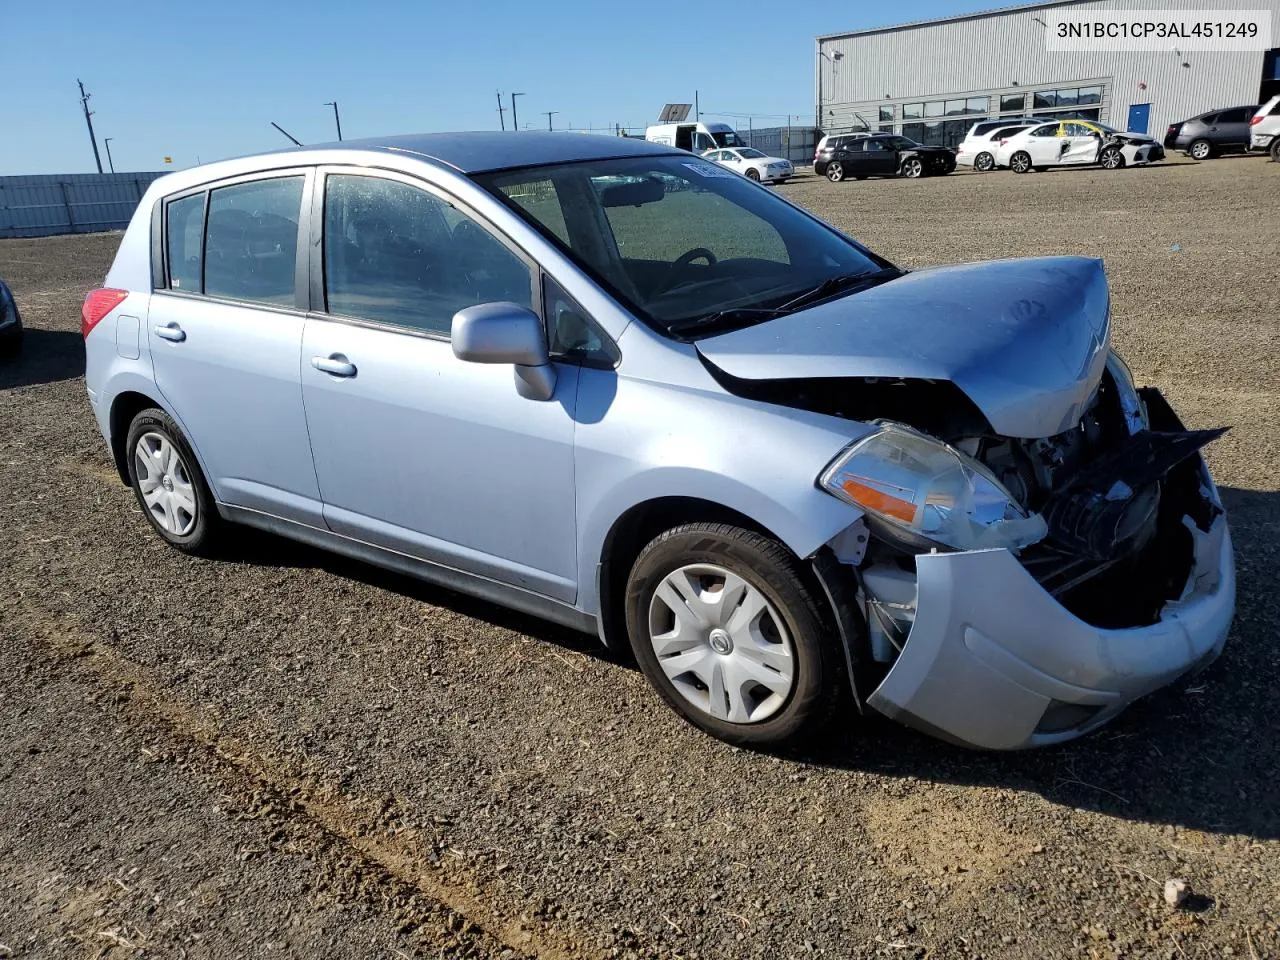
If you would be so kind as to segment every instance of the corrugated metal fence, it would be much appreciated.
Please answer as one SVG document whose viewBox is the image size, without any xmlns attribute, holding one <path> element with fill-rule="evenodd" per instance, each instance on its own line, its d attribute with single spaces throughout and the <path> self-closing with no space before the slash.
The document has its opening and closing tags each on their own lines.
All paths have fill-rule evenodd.
<svg viewBox="0 0 1280 960">
<path fill-rule="evenodd" d="M 0 238 L 51 236 L 60 234 L 97 232 L 125 228 L 149 184 L 164 173 L 158 172 L 136 173 L 41 175 L 0 177 Z"/>
<path fill-rule="evenodd" d="M 811 163 L 818 134 L 813 128 L 796 126 L 765 128 L 746 128 L 739 126 L 736 131 L 745 138 L 751 146 L 771 156 L 780 157 L 790 160 L 794 164 Z"/>
</svg>

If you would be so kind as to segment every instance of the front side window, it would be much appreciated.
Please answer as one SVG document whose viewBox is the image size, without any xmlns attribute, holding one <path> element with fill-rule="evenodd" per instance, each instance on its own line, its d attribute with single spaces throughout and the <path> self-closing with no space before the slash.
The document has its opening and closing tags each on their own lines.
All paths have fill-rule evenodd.
<svg viewBox="0 0 1280 960">
<path fill-rule="evenodd" d="M 1059 135 L 1059 125 L 1055 123 L 1041 126 L 1032 131 L 1031 135 L 1037 137 L 1055 137 Z"/>
<path fill-rule="evenodd" d="M 532 276 L 524 262 L 475 220 L 425 190 L 403 183 L 369 176 L 333 174 L 326 178 L 324 205 L 324 254 L 326 309 L 331 313 L 396 325 L 448 336 L 454 313 L 466 307 L 493 301 L 509 301 L 532 308 Z"/>
<path fill-rule="evenodd" d="M 683 156 L 645 156 L 581 162 L 476 175 L 476 181 L 502 199 L 524 181 L 550 179 L 556 187 L 570 240 L 560 245 L 579 266 L 643 320 L 665 332 L 735 310 L 735 322 L 756 322 L 767 317 L 751 312 L 775 308 L 831 278 L 874 273 L 887 265 L 868 251 L 749 181 L 706 161 Z M 508 203 L 514 211 L 553 240 L 556 233 L 532 209 Z"/>
<path fill-rule="evenodd" d="M 297 240 L 304 177 L 294 176 L 254 181 L 215 189 L 210 192 L 205 249 L 204 291 L 206 295 L 281 305 L 292 305 L 294 301 Z"/>
<path fill-rule="evenodd" d="M 888 148 L 885 142 L 877 139 L 867 139 L 865 147 L 866 151 L 871 152 L 885 152 Z"/>
<path fill-rule="evenodd" d="M 168 271 L 168 285 L 170 289 L 199 293 L 201 288 L 202 264 L 202 242 L 206 193 L 201 193 L 169 202 L 166 211 L 166 232 Z"/>
</svg>

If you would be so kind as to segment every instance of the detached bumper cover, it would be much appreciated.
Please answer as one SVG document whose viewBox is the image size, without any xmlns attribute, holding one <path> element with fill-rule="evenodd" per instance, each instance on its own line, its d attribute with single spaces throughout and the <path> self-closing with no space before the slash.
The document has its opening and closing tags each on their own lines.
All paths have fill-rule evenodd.
<svg viewBox="0 0 1280 960">
<path fill-rule="evenodd" d="M 1073 738 L 1108 721 L 1134 700 L 1215 659 L 1223 647 L 1234 612 L 1235 574 L 1232 547 L 1225 516 L 1218 516 L 1207 532 L 1192 528 L 1195 561 L 1181 598 L 1165 605 L 1160 622 L 1139 628 L 1111 630 L 1090 626 L 1067 611 L 1032 578 L 1013 555 L 1004 549 L 918 556 L 918 597 L 916 618 L 902 652 L 881 684 L 868 698 L 868 704 L 892 718 L 955 742 L 986 749 L 1011 749 L 1044 745 Z M 1069 729 L 1038 730 L 1051 706 L 1077 705 L 1084 720 Z"/>
</svg>

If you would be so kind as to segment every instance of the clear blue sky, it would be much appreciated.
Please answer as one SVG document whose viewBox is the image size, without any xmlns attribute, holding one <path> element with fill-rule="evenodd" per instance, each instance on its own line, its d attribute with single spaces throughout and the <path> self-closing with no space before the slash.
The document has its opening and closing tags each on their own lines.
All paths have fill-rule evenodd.
<svg viewBox="0 0 1280 960">
<path fill-rule="evenodd" d="M 0 0 L 0 174 L 93 171 L 93 157 L 78 100 L 77 77 L 86 84 L 98 138 L 111 137 L 116 170 L 158 170 L 165 155 L 173 156 L 173 168 L 273 148 L 286 142 L 268 123 L 274 120 L 305 143 L 334 140 L 332 112 L 323 102 L 338 99 L 346 139 L 397 133 L 498 128 L 495 90 L 526 92 L 517 102 L 521 125 L 545 127 L 550 109 L 557 128 L 652 123 L 664 102 L 691 101 L 697 89 L 705 119 L 724 112 L 755 113 L 757 126 L 777 125 L 788 112 L 812 122 L 815 35 L 998 6 L 982 0 L 930 0 L 902 5 L 785 3 L 765 17 L 746 13 L 758 4 L 653 0 L 637 5 L 584 0 L 422 0 L 418 2 L 249 0 L 196 3 L 179 0 Z M 723 117 L 745 128 L 746 119 Z"/>
</svg>

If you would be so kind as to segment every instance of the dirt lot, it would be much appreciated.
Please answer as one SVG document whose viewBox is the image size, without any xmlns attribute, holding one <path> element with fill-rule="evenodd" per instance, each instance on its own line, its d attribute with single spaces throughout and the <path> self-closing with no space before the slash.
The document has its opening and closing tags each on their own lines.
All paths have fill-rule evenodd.
<svg viewBox="0 0 1280 960">
<path fill-rule="evenodd" d="M 0 242 L 0 274 L 11 282 L 31 330 L 23 359 L 0 367 L 0 957 L 805 957 L 1280 957 L 1280 669 L 1277 534 L 1280 530 L 1280 164 L 1240 158 L 1130 170 L 1001 174 L 833 185 L 808 176 L 780 189 L 905 266 L 1030 254 L 1080 253 L 1105 258 L 1113 287 L 1117 342 L 1140 380 L 1163 388 L 1191 426 L 1235 425 L 1207 451 L 1232 518 L 1240 574 L 1239 617 L 1223 658 L 1205 674 L 1144 701 L 1103 732 L 1064 748 L 1019 755 L 975 755 L 874 720 L 840 729 L 802 755 L 780 758 L 737 751 L 700 735 L 662 707 L 635 669 L 604 656 L 593 640 L 318 552 L 252 534 L 229 561 L 192 561 L 160 544 L 111 470 L 84 396 L 78 303 L 106 271 L 118 235 Z M 1183 911 L 1165 906 L 1160 890 L 1168 877 L 1185 877 L 1197 894 Z"/>
</svg>

